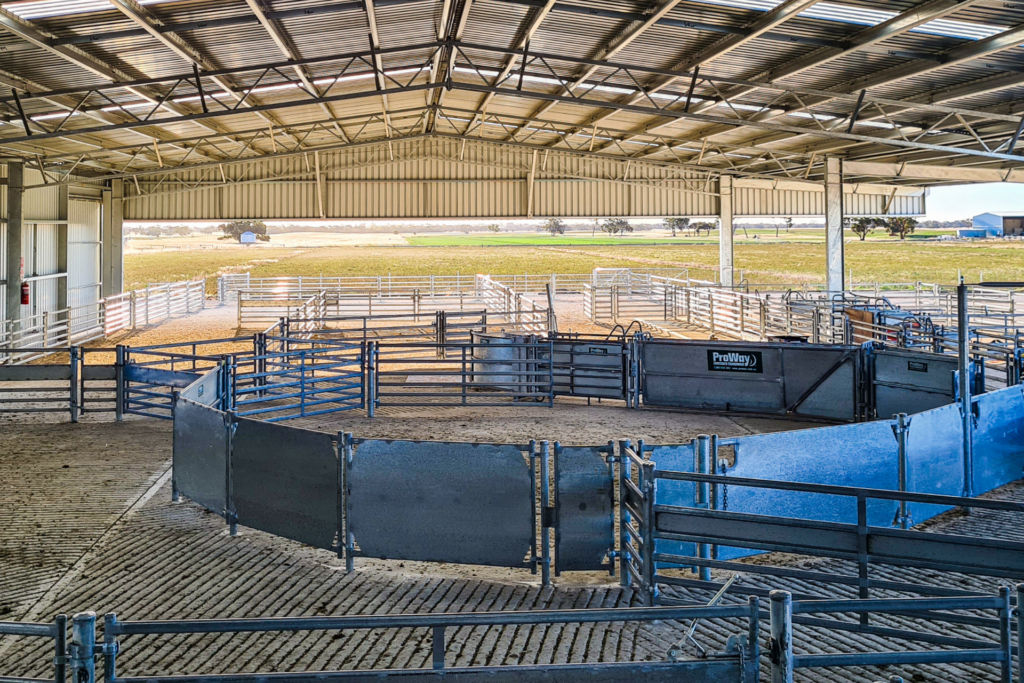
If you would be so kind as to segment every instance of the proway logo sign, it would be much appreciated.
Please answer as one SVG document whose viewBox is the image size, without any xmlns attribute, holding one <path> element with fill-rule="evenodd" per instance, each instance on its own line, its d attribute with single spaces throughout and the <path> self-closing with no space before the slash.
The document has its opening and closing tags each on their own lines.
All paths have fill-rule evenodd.
<svg viewBox="0 0 1024 683">
<path fill-rule="evenodd" d="M 708 349 L 707 354 L 709 371 L 753 373 L 763 373 L 763 360 L 761 351 L 740 351 L 724 349 L 720 350 Z"/>
</svg>

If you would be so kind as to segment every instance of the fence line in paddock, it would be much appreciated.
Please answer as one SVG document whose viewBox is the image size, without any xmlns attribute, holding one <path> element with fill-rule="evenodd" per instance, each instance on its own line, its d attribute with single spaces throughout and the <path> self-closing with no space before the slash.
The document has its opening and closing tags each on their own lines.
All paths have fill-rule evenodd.
<svg viewBox="0 0 1024 683">
<path fill-rule="evenodd" d="M 381 296 L 376 294 L 333 291 L 325 289 L 313 291 L 238 291 L 237 306 L 238 327 L 261 329 L 285 319 L 291 331 L 311 332 L 326 328 L 345 328 L 344 323 L 360 322 L 366 331 L 390 326 L 399 321 L 406 321 L 408 327 L 416 327 L 441 313 L 450 313 L 456 316 L 471 312 L 483 312 L 488 325 L 497 328 L 537 333 L 555 329 L 555 316 L 550 304 L 540 305 L 529 297 L 495 281 L 487 276 L 477 275 L 474 280 L 472 291 L 426 295 L 418 289 Z"/>
</svg>

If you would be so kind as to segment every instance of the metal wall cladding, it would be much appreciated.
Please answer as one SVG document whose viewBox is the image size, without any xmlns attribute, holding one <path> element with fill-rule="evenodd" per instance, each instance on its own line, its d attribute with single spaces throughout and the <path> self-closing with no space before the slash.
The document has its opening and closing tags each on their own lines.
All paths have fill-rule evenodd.
<svg viewBox="0 0 1024 683">
<path fill-rule="evenodd" d="M 917 413 L 949 404 L 954 401 L 953 384 L 953 373 L 959 368 L 956 357 L 894 349 L 878 349 L 873 352 L 875 401 L 878 417 L 887 418 L 899 413 Z"/>
<path fill-rule="evenodd" d="M 239 418 L 232 442 L 231 460 L 232 482 L 232 499 L 239 523 L 257 529 L 323 549 L 332 549 L 340 524 L 340 494 L 339 466 L 331 435 L 253 420 Z"/>
<path fill-rule="evenodd" d="M 347 526 L 363 556 L 383 558 L 475 564 L 521 568 L 530 550 L 534 523 L 534 491 L 528 461 L 517 446 L 503 445 L 367 440 L 358 444 L 351 462 L 346 465 L 345 483 Z"/>
<path fill-rule="evenodd" d="M 606 569 L 608 555 L 614 548 L 614 513 L 612 468 L 601 448 L 591 447 L 556 447 L 554 460 L 556 505 L 555 516 L 556 574 L 566 571 L 585 571 Z"/>
<path fill-rule="evenodd" d="M 69 203 L 68 250 L 68 306 L 73 307 L 97 303 L 101 294 L 101 249 L 100 238 L 102 205 L 98 202 L 71 199 Z"/>
<path fill-rule="evenodd" d="M 60 217 L 60 189 L 55 185 L 31 189 L 25 192 L 23 198 L 23 219 L 28 220 L 45 220 L 50 219 L 55 220 Z M 23 174 L 24 186 L 43 185 L 43 178 L 39 171 L 32 169 L 25 168 Z"/>
<path fill-rule="evenodd" d="M 175 408 L 173 432 L 173 475 L 176 488 L 181 494 L 200 505 L 218 514 L 223 514 L 227 499 L 228 428 L 225 422 L 225 414 L 184 399 L 179 399 Z"/>
<path fill-rule="evenodd" d="M 736 216 L 820 216 L 825 214 L 825 193 L 821 191 L 775 190 L 757 188 L 735 187 L 734 192 L 734 211 Z M 888 195 L 844 192 L 844 216 L 910 215 L 923 215 L 925 211 L 925 198 L 923 194 L 919 196 L 899 196 L 894 198 L 887 214 L 885 210 L 890 199 Z"/>
</svg>

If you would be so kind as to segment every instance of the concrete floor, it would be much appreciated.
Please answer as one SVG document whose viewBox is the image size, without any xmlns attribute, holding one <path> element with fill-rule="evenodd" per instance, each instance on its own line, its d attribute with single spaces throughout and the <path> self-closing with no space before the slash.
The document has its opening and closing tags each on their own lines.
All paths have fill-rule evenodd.
<svg viewBox="0 0 1024 683">
<path fill-rule="evenodd" d="M 0 619 L 40 621 L 86 609 L 117 612 L 121 619 L 152 619 L 541 609 L 627 606 L 635 597 L 605 574 L 566 574 L 544 589 L 529 571 L 408 562 L 359 560 L 355 572 L 347 576 L 335 556 L 243 527 L 237 538 L 228 536 L 223 520 L 188 502 L 170 503 L 170 424 L 134 417 L 121 424 L 88 420 L 77 425 L 7 422 L 0 431 Z M 124 640 L 119 673 L 151 675 L 429 666 L 431 638 L 425 630 L 398 629 L 335 634 L 133 637 Z M 662 659 L 685 625 L 667 622 L 640 626 L 632 624 L 465 628 L 449 631 L 448 666 Z M 532 430 L 567 440 L 579 427 L 569 420 L 590 420 L 597 409 L 605 418 L 595 430 L 619 430 L 628 416 L 642 422 L 636 428 L 654 437 L 667 425 L 680 438 L 698 431 L 760 431 L 780 423 L 734 421 L 719 417 L 623 411 L 606 406 L 573 416 L 573 405 L 555 410 L 509 408 L 527 412 L 518 426 L 506 416 L 489 424 L 448 419 L 449 427 L 465 424 L 473 437 L 515 432 L 540 416 Z M 876 681 L 896 672 L 916 681 L 995 681 L 999 672 L 990 664 L 950 667 L 903 667 L 886 671 L 849 669 L 817 670 L 801 680 Z M 795 640 L 800 652 L 866 651 L 921 646 L 840 631 L 797 626 Z M 382 431 L 427 437 L 443 416 L 417 413 L 404 419 L 399 415 L 351 422 L 342 415 L 318 427 Z M 50 654 L 44 648 L 9 638 L 0 643 L 0 670 L 6 675 L 47 676 Z M 926 570 L 873 570 L 872 577 L 915 581 L 991 593 L 1005 580 L 946 575 Z M 955 533 L 1023 537 L 1021 520 L 1008 513 L 980 514 L 943 521 Z M 742 577 L 734 601 L 745 601 L 744 588 L 785 588 L 807 595 L 836 595 L 838 590 L 795 580 L 777 580 L 751 575 Z M 958 625 L 917 624 L 894 616 L 884 624 L 991 640 L 995 632 Z M 740 624 L 710 621 L 700 627 L 696 637 L 707 649 L 723 649 L 726 636 L 741 630 Z M 1014 485 L 999 491 L 999 496 L 1024 501 L 1024 487 Z M 710 596 L 704 591 L 680 591 L 676 595 L 704 603 Z M 839 562 L 805 560 L 800 567 L 816 561 L 850 573 Z M 669 421 L 664 425 L 642 423 L 650 416 Z"/>
</svg>

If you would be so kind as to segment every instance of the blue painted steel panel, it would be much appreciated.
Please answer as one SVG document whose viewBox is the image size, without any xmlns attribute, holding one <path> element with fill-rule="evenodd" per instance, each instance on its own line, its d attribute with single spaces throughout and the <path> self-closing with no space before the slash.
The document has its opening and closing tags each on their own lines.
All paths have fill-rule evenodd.
<svg viewBox="0 0 1024 683">
<path fill-rule="evenodd" d="M 950 405 L 912 415 L 907 441 L 908 465 L 908 490 L 912 492 L 960 496 L 963 492 L 962 432 L 959 405 Z M 911 504 L 908 506 L 913 524 L 922 522 L 948 509 L 944 506 Z"/>
<path fill-rule="evenodd" d="M 1024 465 L 1024 386 L 1016 386 L 981 395 L 974 400 L 977 418 L 974 436 L 974 491 L 979 494 L 1021 478 Z"/>
<path fill-rule="evenodd" d="M 647 446 L 645 443 L 644 450 L 650 452 L 650 460 L 655 463 L 655 472 L 666 471 L 693 473 L 695 469 L 695 450 L 693 444 Z M 658 504 L 693 507 L 695 501 L 695 486 L 694 482 L 665 480 L 655 478 L 655 500 Z M 696 555 L 696 544 L 692 543 L 659 539 L 655 543 L 655 552 L 682 555 Z M 658 562 L 657 567 L 666 566 Z"/>
</svg>

